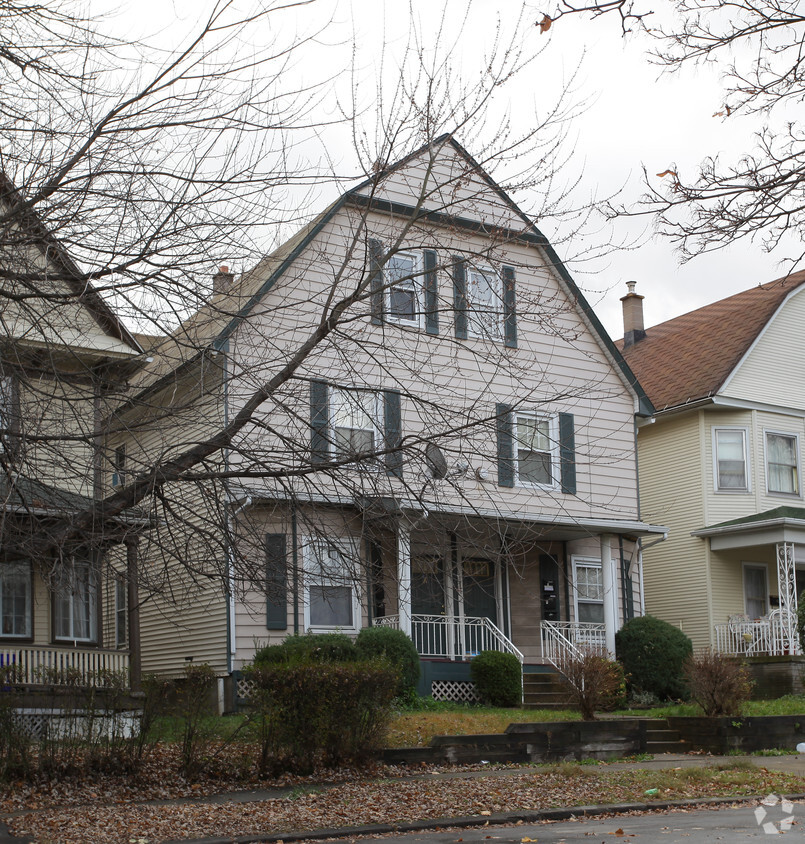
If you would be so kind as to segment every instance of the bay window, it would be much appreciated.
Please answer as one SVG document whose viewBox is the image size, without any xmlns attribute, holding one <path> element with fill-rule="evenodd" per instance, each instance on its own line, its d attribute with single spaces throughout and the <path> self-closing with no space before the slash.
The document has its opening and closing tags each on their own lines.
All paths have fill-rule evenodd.
<svg viewBox="0 0 805 844">
<path fill-rule="evenodd" d="M 713 431 L 714 440 L 715 464 L 715 487 L 717 491 L 723 491 L 744 492 L 749 490 L 748 481 L 746 446 L 746 433 L 745 429 L 717 428 Z"/>
<path fill-rule="evenodd" d="M 60 575 L 53 594 L 54 625 L 54 638 L 73 641 L 92 642 L 97 641 L 97 577 L 93 567 L 89 562 L 76 561 L 66 565 Z"/>
<path fill-rule="evenodd" d="M 771 432 L 766 432 L 766 456 L 767 486 L 768 492 L 795 495 L 799 495 L 798 439 L 796 435 Z"/>
</svg>

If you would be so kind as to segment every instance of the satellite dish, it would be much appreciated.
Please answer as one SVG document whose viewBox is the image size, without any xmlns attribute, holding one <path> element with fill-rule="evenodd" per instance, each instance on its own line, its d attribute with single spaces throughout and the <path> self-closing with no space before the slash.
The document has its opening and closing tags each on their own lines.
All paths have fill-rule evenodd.
<svg viewBox="0 0 805 844">
<path fill-rule="evenodd" d="M 433 478 L 438 479 L 446 478 L 448 467 L 447 461 L 441 449 L 434 443 L 427 443 L 425 450 L 425 461 L 432 474 Z"/>
</svg>

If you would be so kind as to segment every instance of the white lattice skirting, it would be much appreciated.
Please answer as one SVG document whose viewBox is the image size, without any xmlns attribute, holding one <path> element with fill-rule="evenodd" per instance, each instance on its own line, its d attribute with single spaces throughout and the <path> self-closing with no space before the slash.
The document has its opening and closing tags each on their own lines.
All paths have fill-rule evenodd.
<svg viewBox="0 0 805 844">
<path fill-rule="evenodd" d="M 131 738 L 137 734 L 139 727 L 140 713 L 125 711 L 114 713 L 88 713 L 82 710 L 68 712 L 58 709 L 18 709 L 11 712 L 11 719 L 14 727 L 35 740 L 82 739 L 98 740 L 102 738 L 110 739 L 119 738 Z"/>
<path fill-rule="evenodd" d="M 255 691 L 256 685 L 253 681 L 247 678 L 241 677 L 237 679 L 236 690 L 236 697 L 240 700 L 247 700 L 251 698 Z"/>
<path fill-rule="evenodd" d="M 480 698 L 476 690 L 474 683 L 470 681 L 433 681 L 431 684 L 431 695 L 436 700 L 450 701 L 460 703 L 475 703 L 480 702 Z"/>
</svg>

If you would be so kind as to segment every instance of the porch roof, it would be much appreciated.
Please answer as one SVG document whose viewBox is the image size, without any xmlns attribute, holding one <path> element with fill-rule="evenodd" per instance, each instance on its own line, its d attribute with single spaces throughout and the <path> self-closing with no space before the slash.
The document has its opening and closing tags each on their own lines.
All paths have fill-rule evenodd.
<svg viewBox="0 0 805 844">
<path fill-rule="evenodd" d="M 62 516 L 92 507 L 96 503 L 96 499 L 77 493 L 62 489 L 22 475 L 18 475 L 11 480 L 7 477 L 0 477 L 0 498 L 2 510 L 24 516 Z M 149 515 L 139 508 L 129 508 L 110 521 L 133 525 L 149 523 Z"/>
<path fill-rule="evenodd" d="M 805 545 L 805 508 L 782 506 L 770 510 L 723 522 L 694 531 L 691 535 L 703 538 L 709 538 L 712 550 L 725 550 L 764 545 L 772 545 L 785 542 Z"/>
</svg>

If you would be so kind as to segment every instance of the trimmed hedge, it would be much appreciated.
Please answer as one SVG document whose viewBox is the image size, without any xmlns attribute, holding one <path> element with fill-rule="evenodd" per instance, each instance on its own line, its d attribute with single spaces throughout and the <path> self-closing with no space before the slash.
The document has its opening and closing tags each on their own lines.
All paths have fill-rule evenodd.
<svg viewBox="0 0 805 844">
<path fill-rule="evenodd" d="M 395 695 L 398 680 L 397 673 L 387 663 L 363 661 L 351 663 L 267 663 L 252 667 L 245 673 L 256 683 L 257 691 L 254 701 L 261 724 L 260 732 L 263 743 L 261 768 L 309 773 L 319 764 L 335 766 L 350 762 L 360 762 L 380 749 L 391 713 L 390 705 Z"/>
<path fill-rule="evenodd" d="M 397 697 L 407 697 L 415 694 L 420 674 L 419 655 L 411 638 L 401 630 L 384 627 L 369 627 L 361 630 L 356 639 L 356 646 L 359 657 L 365 659 L 385 659 L 398 671 L 399 679 L 397 690 Z"/>
<path fill-rule="evenodd" d="M 651 616 L 631 618 L 616 634 L 616 651 L 618 660 L 622 663 L 630 690 L 652 693 L 661 699 L 677 699 L 685 697 L 687 693 L 684 676 L 684 667 L 693 650 L 691 640 L 681 630 L 666 622 Z"/>
<path fill-rule="evenodd" d="M 470 662 L 471 677 L 483 702 L 495 707 L 515 707 L 520 705 L 522 697 L 522 668 L 518 659 L 512 654 L 493 651 L 483 651 Z"/>
<path fill-rule="evenodd" d="M 355 644 L 349 636 L 341 633 L 327 633 L 323 634 L 290 635 L 281 644 L 265 646 L 255 652 L 254 665 L 304 663 L 308 662 L 323 663 L 355 662 L 359 657 Z"/>
</svg>

